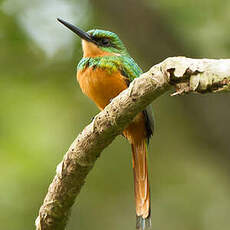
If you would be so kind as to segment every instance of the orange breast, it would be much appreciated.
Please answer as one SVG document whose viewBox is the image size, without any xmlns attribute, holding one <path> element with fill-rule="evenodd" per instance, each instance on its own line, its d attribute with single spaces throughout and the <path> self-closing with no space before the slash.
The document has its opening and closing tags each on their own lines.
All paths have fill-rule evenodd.
<svg viewBox="0 0 230 230">
<path fill-rule="evenodd" d="M 106 105 L 110 103 L 111 99 L 115 97 L 122 91 L 126 89 L 127 87 L 126 83 L 123 77 L 120 73 L 119 71 L 111 73 L 111 74 L 106 71 L 99 68 L 94 69 L 92 68 L 85 68 L 87 69 L 79 70 L 77 73 L 77 79 L 83 92 L 84 93 L 95 102 L 98 107 L 102 110 Z"/>
<path fill-rule="evenodd" d="M 77 72 L 77 79 L 83 92 L 90 98 L 91 98 L 100 109 L 103 110 L 105 106 L 109 104 L 111 100 L 115 97 L 121 92 L 127 88 L 126 83 L 122 75 L 118 71 L 110 74 L 106 71 L 99 68 L 94 69 L 90 68 L 86 68 Z M 145 122 L 143 113 L 139 113 L 133 120 L 133 122 L 125 129 L 123 133 L 129 141 L 131 143 L 137 142 L 145 138 L 146 138 Z"/>
</svg>

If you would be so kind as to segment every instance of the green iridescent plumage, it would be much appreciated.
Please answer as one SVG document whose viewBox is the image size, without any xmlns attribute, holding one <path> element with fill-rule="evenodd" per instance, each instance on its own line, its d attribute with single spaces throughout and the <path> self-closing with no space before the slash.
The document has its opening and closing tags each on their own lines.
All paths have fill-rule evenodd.
<svg viewBox="0 0 230 230">
<path fill-rule="evenodd" d="M 132 81 L 134 78 L 139 77 L 142 72 L 140 68 L 129 55 L 122 55 L 120 56 L 106 56 L 102 57 L 86 58 L 82 58 L 78 65 L 77 69 L 79 70 L 88 67 L 94 68 L 99 68 L 103 69 L 109 73 L 112 73 L 116 71 L 121 71 L 122 74 L 130 80 L 128 81 Z"/>
<path fill-rule="evenodd" d="M 112 32 L 103 30 L 95 29 L 91 30 L 90 29 L 87 33 L 94 38 L 94 39 L 99 41 L 100 40 L 104 38 L 108 39 L 110 41 L 111 45 L 106 47 L 107 46 L 101 46 L 100 48 L 105 51 L 110 52 L 117 53 L 121 54 L 128 55 L 127 49 L 126 48 L 123 43 L 118 36 L 118 35 Z"/>
<path fill-rule="evenodd" d="M 110 46 L 106 47 L 107 46 L 102 46 L 100 47 L 102 50 L 116 54 L 115 56 L 92 57 L 90 58 L 82 58 L 78 65 L 77 69 L 79 70 L 88 67 L 97 68 L 101 68 L 105 70 L 109 73 L 113 73 L 115 71 L 119 71 L 123 74 L 131 81 L 135 78 L 140 76 L 142 72 L 142 70 L 129 55 L 124 45 L 117 35 L 115 33 L 108 31 L 101 30 L 95 29 L 97 30 L 91 30 L 86 33 L 90 34 L 95 39 L 100 39 L 104 38 L 109 39 L 110 42 Z"/>
</svg>

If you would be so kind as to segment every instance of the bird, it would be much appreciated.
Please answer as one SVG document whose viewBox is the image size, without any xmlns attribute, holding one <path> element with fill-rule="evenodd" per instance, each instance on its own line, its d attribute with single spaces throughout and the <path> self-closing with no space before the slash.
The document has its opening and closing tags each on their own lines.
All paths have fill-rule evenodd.
<svg viewBox="0 0 230 230">
<path fill-rule="evenodd" d="M 105 30 L 97 29 L 93 29 L 86 32 L 81 29 L 80 28 L 69 23 L 58 17 L 57 20 L 81 38 L 82 42 L 83 57 L 78 63 L 76 76 L 82 92 L 92 100 L 101 111 L 110 103 L 112 99 L 119 95 L 122 91 L 128 88 L 131 82 L 142 74 L 142 70 L 140 68 L 129 54 L 125 46 L 116 33 Z M 136 209 L 136 229 L 140 230 L 144 230 L 151 227 L 151 214 L 150 189 L 147 162 L 147 149 L 149 142 L 154 130 L 154 119 L 151 104 L 142 111 L 135 116 L 135 117 L 123 132 L 123 136 L 128 140 L 131 145 L 134 180 L 134 189 Z"/>
</svg>

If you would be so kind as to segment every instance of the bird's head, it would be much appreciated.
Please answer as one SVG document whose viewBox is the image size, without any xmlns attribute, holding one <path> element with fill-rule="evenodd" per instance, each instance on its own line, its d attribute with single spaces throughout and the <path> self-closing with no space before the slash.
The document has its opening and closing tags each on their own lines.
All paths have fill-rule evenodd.
<svg viewBox="0 0 230 230">
<path fill-rule="evenodd" d="M 126 55 L 127 51 L 124 45 L 120 39 L 115 33 L 108 31 L 96 29 L 91 30 L 87 32 L 85 32 L 79 28 L 63 20 L 58 18 L 57 20 L 60 22 L 76 34 L 82 39 L 82 43 L 83 53 L 84 57 L 92 57 L 105 56 L 122 55 Z"/>
</svg>

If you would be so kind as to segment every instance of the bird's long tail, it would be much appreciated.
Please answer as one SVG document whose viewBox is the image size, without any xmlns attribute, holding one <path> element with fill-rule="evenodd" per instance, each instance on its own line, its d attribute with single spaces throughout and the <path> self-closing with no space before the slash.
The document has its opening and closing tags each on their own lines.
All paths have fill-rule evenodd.
<svg viewBox="0 0 230 230">
<path fill-rule="evenodd" d="M 151 221 L 150 214 L 151 216 L 150 199 L 150 191 L 148 177 L 147 161 L 146 157 L 147 153 L 147 148 L 146 141 L 147 140 L 143 139 L 142 140 L 132 144 L 133 167 L 134 177 L 134 188 L 135 192 L 136 210 L 136 228 L 140 230 L 144 230 L 150 227 L 151 225 Z"/>
</svg>

